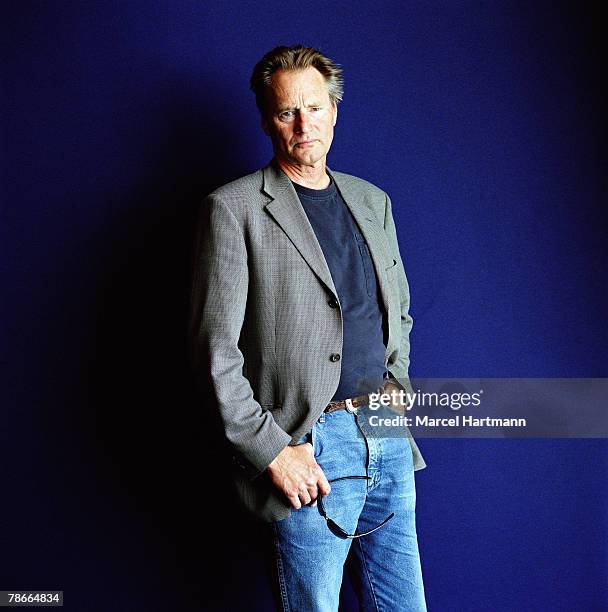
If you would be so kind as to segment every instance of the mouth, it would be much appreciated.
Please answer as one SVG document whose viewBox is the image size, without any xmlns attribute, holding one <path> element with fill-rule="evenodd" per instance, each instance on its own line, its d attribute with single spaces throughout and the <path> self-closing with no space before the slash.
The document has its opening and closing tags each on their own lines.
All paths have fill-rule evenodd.
<svg viewBox="0 0 608 612">
<path fill-rule="evenodd" d="M 317 141 L 316 139 L 312 139 L 314 140 L 302 141 L 295 144 L 296 147 L 305 147 L 314 145 Z"/>
</svg>

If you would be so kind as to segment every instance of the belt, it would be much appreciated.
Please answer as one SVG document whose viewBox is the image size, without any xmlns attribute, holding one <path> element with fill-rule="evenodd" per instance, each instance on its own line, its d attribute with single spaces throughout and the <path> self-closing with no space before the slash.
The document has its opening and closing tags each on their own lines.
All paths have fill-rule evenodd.
<svg viewBox="0 0 608 612">
<path fill-rule="evenodd" d="M 355 413 L 358 407 L 369 404 L 371 392 L 370 394 L 363 395 L 338 401 L 334 401 L 329 403 L 324 410 L 324 413 L 331 413 L 339 410 L 344 409 L 351 413 Z M 395 385 L 390 381 L 386 381 L 388 382 L 373 393 L 382 393 L 390 384 Z"/>
</svg>

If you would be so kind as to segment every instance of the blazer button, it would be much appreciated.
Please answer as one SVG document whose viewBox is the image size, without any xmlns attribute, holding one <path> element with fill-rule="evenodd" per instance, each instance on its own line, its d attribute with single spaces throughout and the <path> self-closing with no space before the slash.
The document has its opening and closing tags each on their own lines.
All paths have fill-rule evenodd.
<svg viewBox="0 0 608 612">
<path fill-rule="evenodd" d="M 339 306 L 339 304 L 336 298 L 334 297 L 332 297 L 328 302 L 328 303 L 331 308 L 335 308 Z"/>
<path fill-rule="evenodd" d="M 335 353 L 330 355 L 330 361 L 335 362 L 339 361 L 340 359 L 340 354 Z"/>
</svg>

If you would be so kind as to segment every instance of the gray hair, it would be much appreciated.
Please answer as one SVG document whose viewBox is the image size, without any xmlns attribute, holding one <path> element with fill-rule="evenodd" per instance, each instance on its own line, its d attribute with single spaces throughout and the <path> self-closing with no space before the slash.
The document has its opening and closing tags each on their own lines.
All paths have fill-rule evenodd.
<svg viewBox="0 0 608 612">
<path fill-rule="evenodd" d="M 267 109 L 266 93 L 273 74 L 279 69 L 292 70 L 303 70 L 310 67 L 317 69 L 324 77 L 332 104 L 337 105 L 343 98 L 343 81 L 342 70 L 339 65 L 316 49 L 300 45 L 296 45 L 291 47 L 281 46 L 276 47 L 264 55 L 254 68 L 250 81 L 250 87 L 256 97 L 256 104 L 263 116 Z"/>
</svg>

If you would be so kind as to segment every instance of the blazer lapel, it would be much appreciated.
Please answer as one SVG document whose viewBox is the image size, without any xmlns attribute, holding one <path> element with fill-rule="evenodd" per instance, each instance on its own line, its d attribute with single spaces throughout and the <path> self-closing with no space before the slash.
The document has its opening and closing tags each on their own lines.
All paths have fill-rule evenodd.
<svg viewBox="0 0 608 612">
<path fill-rule="evenodd" d="M 332 292 L 337 298 L 337 292 L 334 285 L 329 268 L 317 238 L 290 180 L 274 162 L 264 168 L 263 173 L 264 180 L 263 191 L 273 200 L 266 205 L 266 209 L 280 226 L 313 271 L 318 277 Z"/>
<path fill-rule="evenodd" d="M 266 205 L 266 209 L 281 227 L 313 271 L 337 298 L 338 296 L 326 260 L 317 238 L 290 180 L 274 162 L 264 168 L 263 173 L 264 180 L 263 190 L 272 200 Z M 368 245 L 379 282 L 382 299 L 385 307 L 388 312 L 390 287 L 386 278 L 386 269 L 396 263 L 386 246 L 386 238 L 373 214 L 364 202 L 364 193 L 345 177 L 334 175 L 328 167 L 327 172 L 335 182 Z"/>
</svg>

